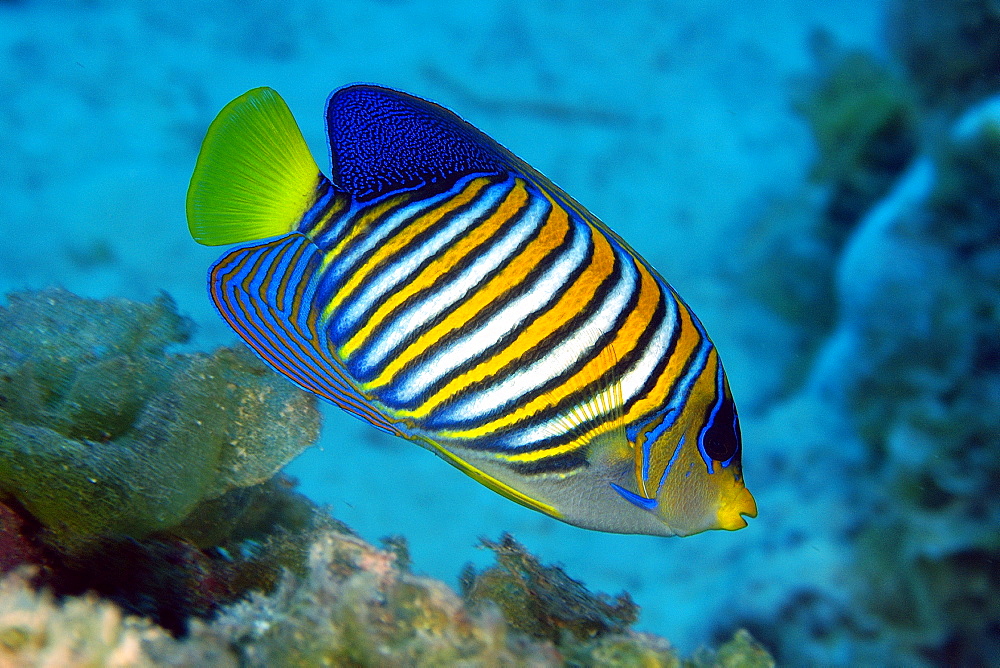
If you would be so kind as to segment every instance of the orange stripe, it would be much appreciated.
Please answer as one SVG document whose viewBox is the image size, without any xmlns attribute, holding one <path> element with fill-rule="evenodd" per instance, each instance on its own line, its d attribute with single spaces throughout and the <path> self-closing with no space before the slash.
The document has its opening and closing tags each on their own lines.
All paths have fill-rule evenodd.
<svg viewBox="0 0 1000 668">
<path fill-rule="evenodd" d="M 559 386 L 548 393 L 540 396 L 500 419 L 480 425 L 476 430 L 492 431 L 513 425 L 520 420 L 528 418 L 536 412 L 561 401 L 573 392 L 577 391 L 602 374 L 633 350 L 641 334 L 649 325 L 650 320 L 661 295 L 659 286 L 655 279 L 641 264 L 637 263 L 640 279 L 638 300 L 611 342 L 595 354 L 588 363 Z M 621 415 L 615 415 L 610 421 L 595 427 L 587 436 L 603 433 L 622 423 Z M 560 455 L 574 448 L 562 446 L 553 449 L 538 457 L 532 457 L 532 461 L 548 456 Z M 607 244 L 607 240 L 599 231 L 595 231 L 595 239 L 600 238 Z M 578 446 L 590 441 L 582 438 L 577 440 Z"/>
<path fill-rule="evenodd" d="M 522 284 L 530 272 L 564 241 L 570 230 L 570 222 L 567 214 L 561 208 L 553 208 L 549 214 L 536 239 L 525 247 L 521 252 L 509 260 L 503 269 L 477 291 L 467 297 L 465 301 L 443 321 L 426 331 L 411 344 L 401 351 L 379 376 L 366 385 L 366 389 L 379 387 L 391 382 L 396 374 L 434 343 L 449 333 L 460 330 L 471 320 L 502 298 L 506 293 Z"/>
<path fill-rule="evenodd" d="M 611 342 L 599 351 L 592 351 L 592 358 L 572 376 L 550 391 L 489 422 L 483 423 L 472 429 L 446 433 L 449 438 L 472 438 L 512 426 L 549 406 L 560 402 L 574 392 L 578 391 L 613 366 L 617 360 L 631 352 L 641 334 L 649 325 L 650 319 L 661 296 L 659 286 L 654 278 L 641 264 L 637 262 L 640 280 L 638 301 Z M 600 246 L 608 253 L 606 262 L 610 260 L 611 247 L 605 236 L 595 229 L 595 253 Z M 569 313 L 565 311 L 545 314 L 545 318 L 553 317 L 555 323 L 563 322 L 579 310 L 581 302 L 577 301 L 574 310 Z M 580 282 L 589 283 L 595 290 L 600 276 L 595 271 L 592 276 L 588 267 Z M 568 449 L 564 447 L 551 450 L 552 455 L 564 454 Z M 445 400 L 450 396 L 442 392 L 435 395 L 434 399 Z M 421 412 L 431 412 L 437 405 L 425 410 L 426 404 L 420 408 Z M 491 372 L 499 370 L 498 366 L 492 366 Z M 602 425 L 598 430 L 607 431 Z"/>
<path fill-rule="evenodd" d="M 347 234 L 332 248 L 326 251 L 323 257 L 322 269 L 325 269 L 337 259 L 350 243 L 369 234 L 373 228 L 378 226 L 389 215 L 397 209 L 409 204 L 409 200 L 413 198 L 412 193 L 405 193 L 398 196 L 389 198 L 363 210 L 362 214 L 350 224 L 350 228 Z"/>
<path fill-rule="evenodd" d="M 310 231 L 306 234 L 311 240 L 319 237 L 328 232 L 334 218 L 345 211 L 350 203 L 350 197 L 343 193 L 335 193 L 329 207 L 322 213 L 320 219 L 315 222 Z"/>
<path fill-rule="evenodd" d="M 262 330 L 259 324 L 261 320 L 260 314 L 252 315 L 245 309 L 241 300 L 231 301 L 225 292 L 234 274 L 243 274 L 242 280 L 238 281 L 237 290 L 247 297 L 253 308 L 259 311 L 259 305 L 263 300 L 248 289 L 248 284 L 260 269 L 263 262 L 270 258 L 270 251 L 278 241 L 264 244 L 271 247 L 268 252 L 254 253 L 250 271 L 244 271 L 243 266 L 251 256 L 250 249 L 232 253 L 242 256 L 235 264 L 220 273 L 218 271 L 221 265 L 216 266 L 213 277 L 222 287 L 222 298 L 228 307 L 219 309 L 230 324 L 259 354 L 268 359 L 287 376 L 304 385 L 313 386 L 313 382 L 307 380 L 308 376 L 299 370 L 290 368 L 274 357 L 265 346 L 275 347 L 274 343 Z M 243 311 L 241 322 L 245 327 L 237 327 L 228 314 Z M 245 337 L 240 330 L 248 330 Z M 308 366 L 299 359 L 299 363 Z"/>
<path fill-rule="evenodd" d="M 439 222 L 444 216 L 469 203 L 489 184 L 489 178 L 479 178 L 472 181 L 460 192 L 421 215 L 407 222 L 394 234 L 380 242 L 376 251 L 359 267 L 352 273 L 350 277 L 329 300 L 324 308 L 324 317 L 330 317 L 336 309 L 357 290 L 382 263 L 409 246 L 417 236 Z M 340 347 L 339 353 L 346 359 L 360 344 L 353 338 Z"/>
<path fill-rule="evenodd" d="M 473 228 L 423 269 L 412 281 L 408 281 L 402 288 L 393 293 L 381 304 L 364 325 L 344 346 L 345 354 L 349 354 L 365 342 L 375 328 L 392 315 L 393 311 L 407 299 L 421 291 L 434 285 L 444 273 L 450 270 L 460 262 L 470 253 L 490 240 L 504 224 L 514 217 L 527 201 L 528 197 L 523 181 L 518 181 L 516 186 L 493 214 Z"/>
<path fill-rule="evenodd" d="M 398 434 L 398 430 L 361 398 L 359 402 L 351 401 L 356 392 L 351 385 L 331 376 L 325 366 L 330 364 L 317 349 L 303 346 L 303 339 L 296 329 L 284 326 L 279 330 L 273 329 L 259 312 L 261 305 L 266 305 L 265 289 L 255 293 L 249 290 L 249 284 L 265 263 L 269 263 L 268 272 L 272 270 L 281 256 L 288 252 L 287 245 L 279 254 L 274 253 L 274 246 L 285 241 L 280 240 L 267 244 L 273 247 L 262 253 L 257 253 L 251 265 L 252 270 L 244 272 L 242 268 L 250 254 L 246 253 L 235 265 L 220 274 L 214 274 L 223 286 L 227 286 L 233 273 L 244 273 L 237 290 L 247 297 L 250 305 L 257 312 L 253 315 L 244 308 L 242 300 L 231 301 L 223 290 L 223 298 L 228 306 L 220 311 L 233 329 L 256 351 L 282 373 L 310 391 L 377 426 Z M 344 399 L 338 398 L 329 392 L 327 388 L 334 388 L 345 395 Z M 229 314 L 239 312 L 244 314 L 238 318 L 240 328 Z"/>
<path fill-rule="evenodd" d="M 277 291 L 277 302 L 275 305 L 278 310 L 284 312 L 285 310 L 286 297 L 289 287 L 289 281 L 294 272 L 292 270 L 299 262 L 303 253 L 308 249 L 309 245 L 300 243 L 281 278 Z M 296 286 L 292 294 L 297 294 L 301 292 L 304 284 L 308 282 L 308 278 L 303 276 L 301 282 Z M 273 261 L 268 271 L 269 275 L 273 274 L 273 271 L 279 262 Z M 265 279 L 263 286 L 262 296 L 265 293 L 270 279 Z M 293 304 L 298 303 L 297 301 L 293 300 Z"/>
<path fill-rule="evenodd" d="M 595 234 L 590 264 L 564 292 L 554 305 L 523 330 L 506 348 L 462 374 L 454 378 L 415 411 L 419 416 L 431 413 L 443 403 L 454 397 L 461 389 L 501 372 L 505 366 L 513 362 L 532 349 L 541 341 L 578 313 L 583 305 L 589 303 L 600 284 L 614 269 L 614 251 L 603 235 Z"/>
<path fill-rule="evenodd" d="M 662 408 L 666 403 L 672 388 L 679 378 L 687 361 L 697 350 L 702 338 L 692 320 L 691 314 L 686 305 L 672 294 L 662 296 L 668 300 L 673 296 L 677 304 L 678 322 L 674 325 L 680 329 L 678 340 L 668 363 L 649 392 L 639 400 L 635 402 L 625 416 L 626 424 Z"/>
</svg>

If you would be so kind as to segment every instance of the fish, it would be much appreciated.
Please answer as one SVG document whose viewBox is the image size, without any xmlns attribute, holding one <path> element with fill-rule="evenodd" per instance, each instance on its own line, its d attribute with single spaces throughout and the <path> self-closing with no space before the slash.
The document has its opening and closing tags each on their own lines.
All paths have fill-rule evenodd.
<svg viewBox="0 0 1000 668">
<path fill-rule="evenodd" d="M 356 84 L 337 89 L 326 99 L 325 118 L 331 165 L 329 178 L 320 171 L 287 104 L 271 87 L 254 88 L 226 105 L 209 126 L 191 178 L 185 206 L 190 234 L 202 245 L 234 245 L 208 271 L 208 291 L 220 315 L 260 358 L 295 384 L 389 434 L 416 442 L 507 499 L 577 527 L 615 533 L 684 536 L 712 529 L 737 530 L 758 513 L 755 501 L 743 482 L 741 432 L 736 408 L 718 352 L 698 318 L 668 283 L 617 234 L 546 177 L 452 111 L 416 96 L 376 85 Z"/>
</svg>

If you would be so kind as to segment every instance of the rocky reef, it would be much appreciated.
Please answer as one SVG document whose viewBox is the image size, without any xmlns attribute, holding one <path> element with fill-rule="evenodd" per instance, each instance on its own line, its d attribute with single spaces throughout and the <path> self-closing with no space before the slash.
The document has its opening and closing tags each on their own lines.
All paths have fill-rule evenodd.
<svg viewBox="0 0 1000 668">
<path fill-rule="evenodd" d="M 462 575 L 462 595 L 436 580 L 411 573 L 405 541 L 393 538 L 381 549 L 370 545 L 294 490 L 294 484 L 278 473 L 282 465 L 316 440 L 320 421 L 312 398 L 273 374 L 247 350 L 222 348 L 210 354 L 169 352 L 170 347 L 188 341 L 192 327 L 164 296 L 149 304 L 83 299 L 60 289 L 12 294 L 0 312 L 0 605 L 0 665 L 119 666 L 196 665 L 267 666 L 357 665 L 361 666 L 468 665 L 774 666 L 771 656 L 743 630 L 722 646 L 682 659 L 665 639 L 631 630 L 639 611 L 627 595 L 593 594 L 557 567 L 543 565 L 508 535 L 483 545 L 496 553 L 497 565 L 480 573 L 470 568 Z"/>
<path fill-rule="evenodd" d="M 815 134 L 818 161 L 804 192 L 792 194 L 757 224 L 764 238 L 779 239 L 789 262 L 760 251 L 761 261 L 746 269 L 748 285 L 773 311 L 799 328 L 801 357 L 787 395 L 755 429 L 758 438 L 780 458 L 785 475 L 803 485 L 799 508 L 810 508 L 809 498 L 825 499 L 825 528 L 835 546 L 827 555 L 828 579 L 803 577 L 797 597 L 765 615 L 778 658 L 794 663 L 933 665 L 996 665 L 1000 660 L 1000 486 L 1000 129 L 1000 91 L 997 28 L 1000 15 L 995 2 L 898 0 L 890 13 L 891 48 L 888 54 L 840 54 L 822 61 L 800 107 Z M 748 278 L 758 271 L 769 272 L 766 280 Z"/>
</svg>

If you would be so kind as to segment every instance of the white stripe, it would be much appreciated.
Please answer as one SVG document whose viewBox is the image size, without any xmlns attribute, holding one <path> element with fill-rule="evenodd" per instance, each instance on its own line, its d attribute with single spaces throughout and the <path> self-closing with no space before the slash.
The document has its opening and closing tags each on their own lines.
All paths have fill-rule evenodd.
<svg viewBox="0 0 1000 668">
<path fill-rule="evenodd" d="M 492 187 L 481 193 L 472 203 L 472 207 L 462 215 L 455 216 L 450 223 L 412 251 L 399 259 L 386 271 L 371 281 L 349 305 L 338 310 L 338 327 L 350 328 L 356 326 L 358 320 L 368 312 L 384 295 L 401 282 L 415 273 L 421 263 L 438 252 L 458 235 L 480 221 L 486 211 L 495 205 L 510 189 L 510 183 L 504 183 Z"/>
<path fill-rule="evenodd" d="M 364 238 L 348 253 L 342 257 L 338 257 L 330 268 L 331 279 L 337 280 L 355 270 L 355 266 L 363 255 L 367 253 L 391 234 L 424 211 L 437 205 L 442 201 L 455 196 L 467 185 L 469 181 L 462 181 L 450 190 L 430 198 L 424 199 L 405 206 L 386 218 L 377 226 L 362 233 Z"/>
<path fill-rule="evenodd" d="M 548 201 L 541 197 L 534 197 L 531 205 L 515 226 L 487 252 L 429 298 L 412 305 L 395 319 L 391 327 L 385 329 L 372 344 L 371 348 L 359 358 L 358 364 L 365 373 L 369 373 L 372 366 L 383 364 L 387 356 L 395 350 L 405 340 L 464 296 L 477 285 L 490 273 L 511 257 L 518 247 L 538 229 L 549 209 Z"/>
<path fill-rule="evenodd" d="M 480 328 L 467 334 L 450 347 L 427 360 L 401 384 L 396 393 L 399 401 L 408 402 L 467 360 L 479 354 L 517 326 L 523 319 L 547 306 L 561 290 L 571 275 L 590 255 L 589 230 L 580 223 L 571 223 L 570 232 L 573 236 L 572 245 L 544 273 L 529 291 L 514 300 L 487 320 Z"/>
<path fill-rule="evenodd" d="M 602 303 L 574 333 L 539 359 L 507 377 L 497 384 L 485 390 L 466 396 L 460 401 L 449 406 L 442 416 L 445 420 L 462 421 L 480 418 L 542 386 L 591 353 L 597 337 L 606 333 L 617 317 L 623 312 L 637 287 L 638 273 L 632 260 L 624 251 L 615 248 L 621 273 L 615 286 L 605 297 Z"/>
<path fill-rule="evenodd" d="M 664 317 L 655 333 L 650 339 L 640 358 L 622 375 L 621 382 L 623 402 L 626 403 L 636 396 L 640 390 L 649 379 L 658 363 L 666 354 L 672 332 L 677 325 L 677 310 L 681 307 L 667 290 L 657 282 L 661 297 L 666 301 Z"/>
</svg>

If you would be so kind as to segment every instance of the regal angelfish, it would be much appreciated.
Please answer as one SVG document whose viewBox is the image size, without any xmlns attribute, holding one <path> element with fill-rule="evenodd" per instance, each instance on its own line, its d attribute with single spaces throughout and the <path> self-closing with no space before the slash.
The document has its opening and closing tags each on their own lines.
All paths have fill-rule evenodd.
<svg viewBox="0 0 1000 668">
<path fill-rule="evenodd" d="M 757 510 L 742 478 L 740 429 L 735 406 L 717 351 L 694 314 L 654 269 L 604 224 L 538 172 L 448 110 L 419 98 L 377 86 L 355 85 L 335 91 L 327 101 L 326 119 L 332 164 L 331 178 L 320 173 L 286 104 L 271 88 L 254 89 L 228 104 L 209 127 L 186 199 L 189 228 L 197 242 L 212 245 L 242 243 L 211 266 L 209 292 L 221 315 L 257 354 L 288 379 L 389 433 L 415 441 L 495 491 L 520 504 L 580 527 L 620 533 L 686 535 L 709 529 L 739 529 Z"/>
</svg>

